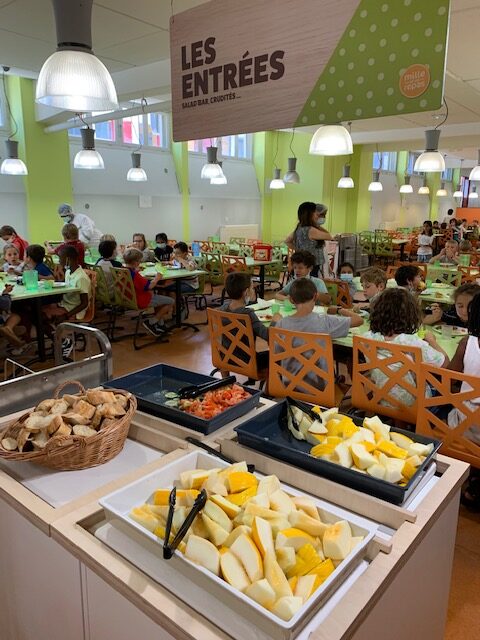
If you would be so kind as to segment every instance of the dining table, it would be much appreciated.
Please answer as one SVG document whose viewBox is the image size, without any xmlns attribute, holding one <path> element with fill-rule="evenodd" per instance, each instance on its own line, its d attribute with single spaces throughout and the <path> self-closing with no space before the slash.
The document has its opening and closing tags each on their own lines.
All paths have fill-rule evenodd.
<svg viewBox="0 0 480 640">
<path fill-rule="evenodd" d="M 265 267 L 278 264 L 278 260 L 272 260 L 264 261 L 256 260 L 251 257 L 245 257 L 246 267 L 254 267 L 259 269 L 259 285 L 257 291 L 257 295 L 262 298 L 263 298 L 265 290 Z"/>
<path fill-rule="evenodd" d="M 408 242 L 409 242 L 409 238 L 395 238 L 393 239 L 392 240 L 392 244 L 395 248 L 398 247 L 400 248 L 400 261 L 403 261 L 405 256 L 405 247 Z"/>
</svg>

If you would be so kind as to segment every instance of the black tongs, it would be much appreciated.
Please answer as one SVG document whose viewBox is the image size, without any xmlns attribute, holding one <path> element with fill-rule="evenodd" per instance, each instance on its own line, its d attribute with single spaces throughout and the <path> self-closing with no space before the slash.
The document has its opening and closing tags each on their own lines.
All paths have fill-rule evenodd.
<svg viewBox="0 0 480 640">
<path fill-rule="evenodd" d="M 313 420 L 320 421 L 320 414 L 316 413 L 313 409 L 314 405 L 308 404 L 302 401 L 300 401 L 290 397 L 287 397 L 286 399 L 290 407 L 295 406 L 308 416 Z"/>
<path fill-rule="evenodd" d="M 178 392 L 180 399 L 193 399 L 209 391 L 217 389 L 227 385 L 236 383 L 236 377 L 232 375 L 225 378 L 197 385 L 189 385 L 181 388 Z"/>
<path fill-rule="evenodd" d="M 179 544 L 182 540 L 198 514 L 203 508 L 207 500 L 207 492 L 203 489 L 196 498 L 194 503 L 189 513 L 182 524 L 171 543 L 170 542 L 170 537 L 173 518 L 176 502 L 176 486 L 171 491 L 169 498 L 169 510 L 167 518 L 163 548 L 163 555 L 164 559 L 171 559 Z"/>
</svg>

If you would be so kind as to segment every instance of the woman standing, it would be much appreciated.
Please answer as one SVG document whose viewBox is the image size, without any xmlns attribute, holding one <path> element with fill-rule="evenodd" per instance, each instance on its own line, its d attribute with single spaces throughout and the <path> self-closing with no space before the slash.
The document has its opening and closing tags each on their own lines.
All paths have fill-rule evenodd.
<svg viewBox="0 0 480 640">
<path fill-rule="evenodd" d="M 307 251 L 313 254 L 315 258 L 315 265 L 311 272 L 311 276 L 318 277 L 319 273 L 323 276 L 322 270 L 325 259 L 324 254 L 324 250 L 325 240 L 333 240 L 331 234 L 323 228 L 326 219 L 327 207 L 322 204 L 316 204 L 312 202 L 303 202 L 298 209 L 298 223 L 295 229 L 286 239 L 286 243 L 288 247 L 297 251 Z"/>
</svg>

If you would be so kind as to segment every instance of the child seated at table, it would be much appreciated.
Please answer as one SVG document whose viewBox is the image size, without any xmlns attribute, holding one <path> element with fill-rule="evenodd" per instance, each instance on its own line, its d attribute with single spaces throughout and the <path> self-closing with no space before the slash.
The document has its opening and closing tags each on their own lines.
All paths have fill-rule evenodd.
<svg viewBox="0 0 480 640">
<path fill-rule="evenodd" d="M 152 249 L 148 248 L 146 239 L 144 233 L 134 233 L 132 239 L 132 243 L 126 247 L 127 250 L 132 249 L 136 249 L 142 252 L 142 257 L 141 262 L 155 262 L 155 254 Z"/>
<path fill-rule="evenodd" d="M 82 321 L 85 316 L 88 307 L 91 294 L 91 283 L 90 279 L 81 266 L 79 254 L 76 248 L 71 244 L 65 244 L 59 253 L 60 265 L 64 271 L 70 269 L 70 275 L 67 285 L 80 290 L 63 294 L 61 301 L 57 303 L 47 305 L 43 307 L 43 311 L 46 317 L 56 324 L 69 321 Z"/>
<path fill-rule="evenodd" d="M 135 290 L 137 305 L 139 309 L 145 309 L 153 306 L 154 314 L 152 319 L 145 319 L 142 324 L 147 331 L 157 337 L 162 335 L 167 332 L 165 321 L 166 318 L 171 316 L 173 302 L 172 298 L 157 293 L 153 291 L 159 282 L 163 277 L 162 273 L 157 273 L 154 278 L 150 280 L 141 275 L 139 271 L 139 267 L 143 259 L 142 251 L 133 248 L 127 250 L 124 255 L 125 266 L 129 269 Z"/>
<path fill-rule="evenodd" d="M 100 254 L 100 258 L 96 261 L 96 266 L 101 266 L 104 271 L 108 274 L 112 267 L 119 268 L 123 266 L 120 261 L 116 260 L 117 254 L 117 244 L 115 240 L 104 239 L 99 243 L 98 250 Z"/>
<path fill-rule="evenodd" d="M 338 268 L 337 273 L 338 279 L 347 282 L 350 294 L 350 295 L 353 302 L 357 293 L 357 288 L 354 282 L 353 283 L 355 269 L 352 264 L 348 262 L 343 262 Z"/>
<path fill-rule="evenodd" d="M 280 300 L 284 300 L 289 297 L 292 285 L 297 279 L 306 278 L 311 280 L 317 290 L 316 301 L 321 304 L 329 304 L 331 301 L 331 297 L 327 290 L 325 283 L 321 278 L 311 276 L 311 272 L 315 265 L 315 257 L 309 251 L 296 251 L 291 257 L 291 262 L 293 267 L 294 279 L 287 283 L 280 291 L 276 293 L 275 297 Z"/>
<path fill-rule="evenodd" d="M 3 271 L 11 275 L 22 275 L 25 265 L 23 261 L 20 261 L 19 252 L 16 246 L 12 244 L 5 244 L 3 248 L 3 259 L 4 257 Z"/>
<path fill-rule="evenodd" d="M 20 261 L 23 261 L 26 247 L 28 246 L 28 242 L 24 239 L 20 237 L 12 226 L 7 225 L 3 225 L 0 229 L 0 236 L 4 242 L 12 245 L 16 247 L 18 251 Z"/>
<path fill-rule="evenodd" d="M 422 278 L 422 273 L 418 266 L 411 265 L 406 265 L 399 267 L 395 273 L 395 280 L 398 286 L 405 289 L 414 294 L 421 288 Z"/>
<path fill-rule="evenodd" d="M 447 240 L 444 247 L 440 252 L 440 253 L 430 259 L 429 263 L 432 264 L 438 263 L 443 264 L 457 265 L 459 263 L 458 252 L 458 242 L 455 240 Z"/>
<path fill-rule="evenodd" d="M 55 254 L 60 256 L 60 254 L 65 247 L 70 246 L 76 249 L 79 265 L 83 268 L 85 265 L 85 244 L 79 240 L 79 231 L 77 226 L 72 223 L 67 223 L 62 228 L 62 234 L 64 242 L 54 248 L 47 241 L 45 245 L 49 254 Z"/>
<path fill-rule="evenodd" d="M 164 233 L 158 233 L 155 238 L 156 245 L 154 250 L 155 256 L 159 261 L 164 262 L 169 262 L 171 259 L 173 251 L 173 247 L 168 244 L 168 236 Z"/>
<path fill-rule="evenodd" d="M 26 250 L 25 267 L 26 270 L 37 270 L 39 280 L 54 280 L 53 274 L 49 267 L 45 264 L 44 260 L 46 252 L 45 253 L 45 248 L 40 245 L 34 244 L 28 246 Z"/>
<path fill-rule="evenodd" d="M 0 335 L 4 337 L 8 342 L 16 347 L 21 347 L 25 343 L 14 333 L 14 327 L 20 324 L 21 319 L 20 315 L 11 312 L 11 293 L 14 285 L 6 284 L 0 297 Z"/>
<path fill-rule="evenodd" d="M 189 254 L 188 245 L 184 242 L 179 242 L 174 245 L 173 257 L 174 255 L 173 263 L 180 266 L 182 268 L 191 271 L 197 270 L 198 266 L 193 257 Z M 199 287 L 199 280 L 197 276 L 186 278 L 181 280 L 181 293 L 194 293 Z M 174 283 L 165 288 L 166 290 L 173 291 L 177 288 Z"/>
<path fill-rule="evenodd" d="M 365 310 L 370 311 L 381 293 L 385 290 L 387 283 L 387 277 L 385 271 L 376 267 L 370 267 L 363 272 L 360 277 L 360 282 L 367 302 L 361 302 L 354 305 L 354 310 Z"/>
<path fill-rule="evenodd" d="M 227 275 L 225 282 L 225 286 L 226 292 L 230 300 L 220 307 L 221 311 L 244 314 L 249 316 L 252 324 L 254 336 L 262 339 L 268 342 L 268 330 L 252 310 L 247 306 L 255 299 L 255 292 L 251 282 L 251 274 L 244 272 L 232 272 Z M 259 370 L 268 368 L 268 350 L 264 351 L 256 352 L 257 364 Z M 237 348 L 233 353 L 238 358 L 244 360 L 247 354 L 242 350 Z M 223 346 L 228 349 L 230 343 L 224 339 Z"/>
<path fill-rule="evenodd" d="M 315 313 L 313 310 L 316 302 L 317 290 L 311 279 L 302 278 L 294 281 L 290 291 L 290 300 L 296 307 L 296 312 L 293 316 L 282 317 L 279 313 L 274 315 L 271 325 L 298 333 L 300 337 L 293 339 L 293 347 L 299 347 L 303 344 L 301 334 L 306 333 L 328 334 L 333 339 L 347 336 L 350 328 L 363 325 L 363 319 L 353 311 L 345 309 L 330 308 L 336 315 Z M 301 369 L 303 364 L 296 358 L 288 358 L 282 361 L 282 366 L 293 374 L 297 374 Z M 323 380 L 313 375 L 310 380 L 307 375 L 304 380 L 310 384 L 319 388 L 323 388 Z M 320 361 L 318 367 L 324 369 L 326 365 Z"/>
<path fill-rule="evenodd" d="M 448 365 L 449 359 L 446 353 L 437 343 L 433 334 L 427 333 L 424 339 L 418 337 L 417 332 L 422 323 L 422 315 L 417 299 L 406 290 L 402 288 L 389 288 L 382 292 L 373 306 L 370 316 L 370 330 L 365 333 L 363 337 L 388 343 L 419 347 L 422 353 L 422 361 L 428 364 L 440 367 Z M 403 386 L 395 385 L 388 393 L 406 405 L 411 406 L 414 402 L 414 398 Z M 381 370 L 373 368 L 370 372 L 370 378 L 381 389 L 388 381 L 388 377 Z M 394 371 L 401 367 L 401 363 L 394 363 L 388 367 Z M 416 382 L 411 375 L 408 379 L 411 385 L 415 386 Z M 383 357 L 390 357 L 390 353 L 386 347 Z M 388 401 L 382 401 L 384 403 L 388 406 Z"/>
<path fill-rule="evenodd" d="M 455 306 L 452 308 L 444 311 L 438 303 L 431 304 L 429 309 L 430 313 L 426 313 L 423 319 L 423 324 L 432 325 L 439 323 L 450 325 L 450 326 L 467 327 L 469 319 L 469 306 L 475 296 L 480 293 L 480 285 L 473 283 L 466 283 L 456 288 L 453 295 Z"/>
</svg>

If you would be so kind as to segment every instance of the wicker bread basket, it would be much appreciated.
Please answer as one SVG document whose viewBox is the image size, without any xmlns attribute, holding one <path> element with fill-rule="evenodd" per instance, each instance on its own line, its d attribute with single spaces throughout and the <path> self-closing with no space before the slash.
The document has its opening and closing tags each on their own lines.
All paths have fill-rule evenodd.
<svg viewBox="0 0 480 640">
<path fill-rule="evenodd" d="M 131 421 L 137 407 L 136 397 L 124 390 L 107 389 L 113 393 L 125 396 L 128 400 L 125 415 L 111 421 L 107 426 L 103 427 L 94 435 L 88 437 L 71 434 L 67 436 L 52 436 L 43 449 L 29 452 L 7 451 L 1 444 L 2 439 L 9 437 L 16 438 L 21 430 L 30 413 L 26 413 L 0 433 L 0 457 L 6 460 L 32 462 L 52 469 L 65 471 L 85 469 L 101 465 L 111 460 L 121 452 L 128 434 Z M 66 381 L 55 390 L 55 398 L 58 399 L 64 388 L 71 385 L 78 385 L 81 396 L 87 392 L 81 383 L 74 381 Z"/>
</svg>

